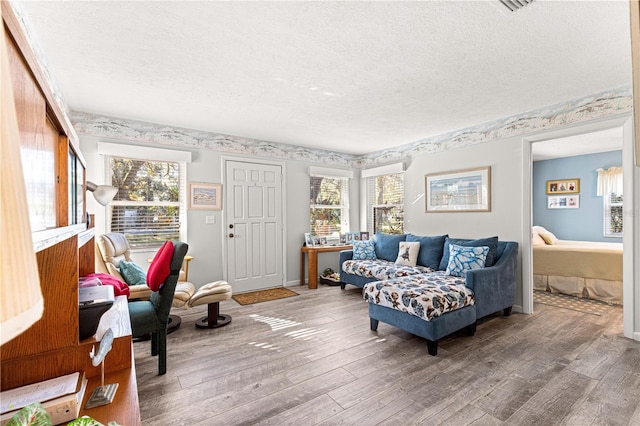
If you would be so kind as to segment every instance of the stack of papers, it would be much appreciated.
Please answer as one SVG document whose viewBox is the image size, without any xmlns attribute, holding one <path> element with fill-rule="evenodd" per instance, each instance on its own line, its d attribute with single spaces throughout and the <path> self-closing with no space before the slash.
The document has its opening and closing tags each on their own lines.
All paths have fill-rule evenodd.
<svg viewBox="0 0 640 426">
<path fill-rule="evenodd" d="M 35 402 L 40 402 L 50 416 L 52 424 L 60 424 L 77 418 L 81 407 L 88 380 L 83 373 L 78 372 L 6 391 L 0 393 L 0 426 L 4 426 L 21 408 Z"/>
</svg>

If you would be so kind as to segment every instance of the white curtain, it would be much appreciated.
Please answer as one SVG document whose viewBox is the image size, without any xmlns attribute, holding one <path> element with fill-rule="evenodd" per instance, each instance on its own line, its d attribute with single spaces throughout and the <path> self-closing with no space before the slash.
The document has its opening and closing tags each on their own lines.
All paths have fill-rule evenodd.
<svg viewBox="0 0 640 426">
<path fill-rule="evenodd" d="M 611 167 L 607 170 L 600 168 L 596 170 L 598 172 L 597 191 L 597 196 L 609 196 L 613 193 L 619 196 L 623 195 L 623 167 Z"/>
</svg>

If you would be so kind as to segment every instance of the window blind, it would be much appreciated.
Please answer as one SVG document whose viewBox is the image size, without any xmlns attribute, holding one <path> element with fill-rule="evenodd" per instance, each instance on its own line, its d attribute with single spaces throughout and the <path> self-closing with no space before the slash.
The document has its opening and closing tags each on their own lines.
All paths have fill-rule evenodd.
<svg viewBox="0 0 640 426">
<path fill-rule="evenodd" d="M 338 236 L 342 233 L 348 232 L 349 228 L 349 201 L 348 178 L 342 177 L 332 177 L 310 176 L 310 228 L 312 233 L 317 236 Z"/>
<path fill-rule="evenodd" d="M 166 240 L 185 240 L 186 232 L 186 164 L 181 162 L 145 160 L 108 156 L 106 160 L 110 184 L 120 189 L 109 207 L 107 223 L 110 232 L 124 233 L 133 249 L 157 248 Z"/>
<path fill-rule="evenodd" d="M 380 232 L 394 234 L 404 233 L 404 173 L 395 173 L 393 174 L 379 175 L 366 178 L 367 208 L 367 231 L 374 233 Z"/>
</svg>

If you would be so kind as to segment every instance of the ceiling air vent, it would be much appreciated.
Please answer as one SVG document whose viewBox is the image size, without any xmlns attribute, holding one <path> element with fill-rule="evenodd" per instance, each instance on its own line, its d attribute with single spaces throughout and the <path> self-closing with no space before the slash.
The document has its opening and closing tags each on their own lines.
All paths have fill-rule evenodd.
<svg viewBox="0 0 640 426">
<path fill-rule="evenodd" d="M 508 8 L 510 11 L 514 12 L 519 10 L 532 3 L 535 0 L 499 0 L 501 4 Z"/>
</svg>

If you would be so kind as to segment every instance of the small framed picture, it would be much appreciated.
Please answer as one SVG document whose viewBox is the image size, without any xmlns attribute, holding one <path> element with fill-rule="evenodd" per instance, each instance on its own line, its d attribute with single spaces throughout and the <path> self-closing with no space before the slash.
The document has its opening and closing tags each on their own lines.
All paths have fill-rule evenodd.
<svg viewBox="0 0 640 426">
<path fill-rule="evenodd" d="M 563 194 L 576 194 L 580 193 L 580 178 L 574 178 L 572 179 L 554 180 L 550 180 L 546 181 L 546 195 Z"/>
<path fill-rule="evenodd" d="M 319 237 L 319 245 L 327 245 L 327 237 Z"/>
<path fill-rule="evenodd" d="M 548 196 L 548 209 L 563 209 L 580 208 L 580 195 L 566 195 L 564 196 Z"/>
<path fill-rule="evenodd" d="M 222 210 L 222 184 L 203 183 L 191 182 L 189 184 L 189 209 L 198 210 Z"/>
<path fill-rule="evenodd" d="M 340 233 L 340 241 L 339 239 L 340 244 L 346 244 L 347 240 L 347 238 L 346 234 L 342 233 L 341 235 Z"/>
<path fill-rule="evenodd" d="M 314 239 L 311 235 L 311 233 L 306 233 L 304 234 L 305 238 L 305 245 L 308 246 L 314 246 Z"/>
<path fill-rule="evenodd" d="M 364 241 L 369 240 L 369 232 L 360 232 L 360 240 Z"/>
</svg>

